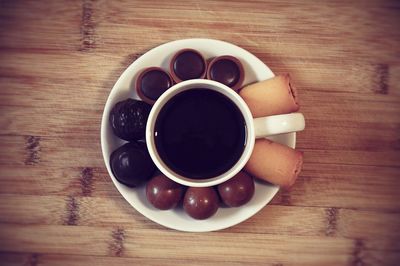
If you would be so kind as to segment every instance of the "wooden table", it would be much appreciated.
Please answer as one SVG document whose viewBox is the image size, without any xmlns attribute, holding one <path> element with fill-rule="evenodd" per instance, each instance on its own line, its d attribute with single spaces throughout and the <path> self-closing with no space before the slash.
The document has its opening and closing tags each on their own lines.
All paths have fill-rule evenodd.
<svg viewBox="0 0 400 266">
<path fill-rule="evenodd" d="M 344 1 L 315 4 L 310 1 L 299 2 L 227 1 L 171 1 L 48 1 L 1 1 L 0 9 L 0 265 L 242 265 L 398 265 L 400 258 L 400 33 L 400 5 L 398 1 Z M 226 230 L 207 233 L 184 233 L 164 228 L 145 218 L 131 207 L 117 191 L 105 169 L 100 147 L 100 124 L 103 107 L 111 88 L 124 69 L 137 58 L 151 48 L 168 41 L 194 37 L 214 38 L 232 42 L 252 52 L 278 73 L 290 72 L 299 90 L 302 113 L 306 115 L 307 129 L 298 135 L 298 149 L 305 151 L 305 166 L 298 181 L 292 189 L 280 192 L 269 205 L 249 220 Z"/>
</svg>

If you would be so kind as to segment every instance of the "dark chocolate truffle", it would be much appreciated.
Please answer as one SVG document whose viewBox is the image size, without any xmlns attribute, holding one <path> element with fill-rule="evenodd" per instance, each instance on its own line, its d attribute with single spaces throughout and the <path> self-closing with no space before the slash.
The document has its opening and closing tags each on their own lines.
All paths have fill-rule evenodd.
<svg viewBox="0 0 400 266">
<path fill-rule="evenodd" d="M 192 218 L 201 220 L 206 219 L 214 215 L 217 211 L 219 207 L 219 199 L 217 193 L 213 187 L 189 187 L 186 192 L 183 203 L 183 207 L 187 214 L 191 216 Z"/>
<path fill-rule="evenodd" d="M 218 185 L 218 191 L 221 198 L 224 203 L 230 207 L 238 207 L 243 205 L 250 201 L 254 194 L 255 186 L 253 178 L 245 172 L 240 172 L 227 181 L 223 183 Z"/>
<path fill-rule="evenodd" d="M 110 159 L 110 164 L 112 172 L 117 180 L 121 183 L 131 187 L 135 187 L 141 184 L 149 179 L 153 174 L 156 168 L 149 154 L 145 143 L 139 142 L 131 142 L 125 144 L 117 149 L 111 154 Z"/>
<path fill-rule="evenodd" d="M 195 50 L 191 49 L 184 49 L 177 52 L 174 56 L 171 61 L 170 67 L 170 71 L 173 78 L 176 82 L 178 82 L 191 79 L 204 78 L 206 73 L 206 64 L 205 60 L 201 54 Z"/>
<path fill-rule="evenodd" d="M 220 57 L 214 58 L 211 62 L 209 66 L 208 72 L 207 74 L 209 79 L 220 82 L 233 89 L 238 90 L 242 84 L 244 77 L 244 73 L 243 68 L 239 60 L 234 57 L 230 56 L 222 56 Z"/>
<path fill-rule="evenodd" d="M 164 175 L 161 174 L 154 177 L 147 183 L 146 188 L 146 196 L 149 202 L 156 208 L 162 210 L 166 210 L 171 209 L 177 206 L 183 195 L 184 191 L 184 186 L 181 185 L 173 181 Z"/>
<path fill-rule="evenodd" d="M 168 73 L 161 68 L 157 67 L 151 67 L 142 71 L 142 72 L 138 77 L 136 82 L 136 86 L 137 92 L 140 98 L 148 103 L 153 104 L 161 95 L 163 93 L 170 88 L 173 84 L 172 79 Z"/>
<path fill-rule="evenodd" d="M 144 139 L 145 135 L 145 130 L 147 121 L 151 108 L 151 106 L 144 102 L 132 99 L 126 99 L 115 104 L 110 113 L 109 119 L 112 130 L 115 135 L 120 138 L 128 141 Z"/>
</svg>

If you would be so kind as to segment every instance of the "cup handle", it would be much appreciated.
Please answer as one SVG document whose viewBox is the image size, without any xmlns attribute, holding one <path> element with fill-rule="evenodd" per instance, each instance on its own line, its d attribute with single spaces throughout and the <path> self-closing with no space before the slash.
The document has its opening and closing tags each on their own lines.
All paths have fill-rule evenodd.
<svg viewBox="0 0 400 266">
<path fill-rule="evenodd" d="M 291 114 L 286 114 L 270 116 L 266 117 L 254 118 L 253 120 L 256 138 L 260 138 L 269 136 L 274 135 L 286 133 L 295 132 L 304 130 L 305 126 L 305 121 L 304 117 L 302 113 L 289 113 Z"/>
</svg>

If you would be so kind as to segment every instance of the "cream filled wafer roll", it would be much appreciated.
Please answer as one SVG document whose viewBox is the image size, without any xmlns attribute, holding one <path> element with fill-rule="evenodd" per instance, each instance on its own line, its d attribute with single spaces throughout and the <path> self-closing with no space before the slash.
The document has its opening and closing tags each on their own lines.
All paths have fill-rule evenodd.
<svg viewBox="0 0 400 266">
<path fill-rule="evenodd" d="M 258 139 L 255 143 L 254 149 L 250 158 L 244 168 L 247 172 L 255 177 L 286 188 L 292 186 L 295 182 L 301 170 L 303 162 L 303 153 L 281 144 L 265 139 Z"/>
<path fill-rule="evenodd" d="M 248 106 L 254 118 L 258 117 L 295 112 L 299 110 L 299 105 L 297 101 L 297 90 L 290 82 L 290 77 L 288 73 L 283 75 L 279 75 L 273 78 L 248 85 L 242 88 L 239 94 L 244 100 Z"/>
</svg>

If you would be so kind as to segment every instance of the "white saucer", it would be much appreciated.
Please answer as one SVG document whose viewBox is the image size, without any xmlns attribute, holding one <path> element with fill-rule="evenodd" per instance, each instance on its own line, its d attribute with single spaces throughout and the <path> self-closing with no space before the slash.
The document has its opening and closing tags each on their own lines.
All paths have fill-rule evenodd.
<svg viewBox="0 0 400 266">
<path fill-rule="evenodd" d="M 129 98 L 139 99 L 134 89 L 134 82 L 139 72 L 144 68 L 152 66 L 160 66 L 168 70 L 169 61 L 173 54 L 180 49 L 187 48 L 192 48 L 201 52 L 206 59 L 216 56 L 223 55 L 232 55 L 238 58 L 242 62 L 245 72 L 245 77 L 244 84 L 246 84 L 267 79 L 274 76 L 271 70 L 260 60 L 255 56 L 247 51 L 235 45 L 223 41 L 208 39 L 186 39 L 171 42 L 161 45 L 149 51 L 140 57 L 125 70 L 112 89 L 105 106 L 102 118 L 101 131 L 101 146 L 104 159 L 108 172 L 111 177 L 114 184 L 125 199 L 139 212 L 151 220 L 166 227 L 182 231 L 199 232 L 215 231 L 235 225 L 251 217 L 268 204 L 278 191 L 280 187 L 256 180 L 255 194 L 251 201 L 242 207 L 234 208 L 220 208 L 214 216 L 206 220 L 195 220 L 185 214 L 181 208 L 167 211 L 161 211 L 154 208 L 147 201 L 145 194 L 145 186 L 134 188 L 130 188 L 118 182 L 112 174 L 109 163 L 110 154 L 125 142 L 114 136 L 108 121 L 109 113 L 116 102 Z M 294 148 L 296 140 L 296 133 L 289 133 L 271 137 L 270 139 Z"/>
</svg>

